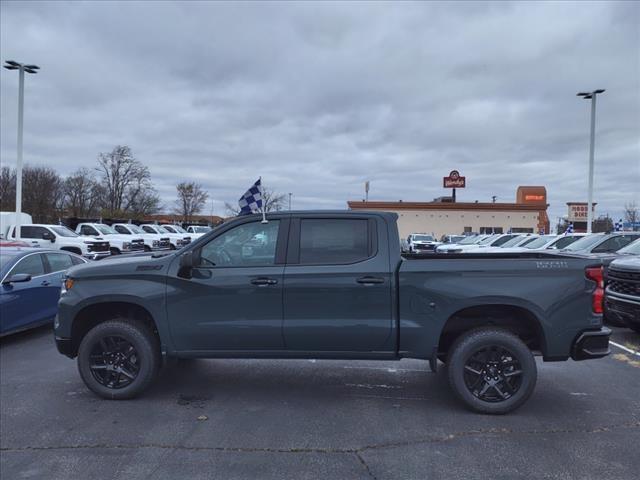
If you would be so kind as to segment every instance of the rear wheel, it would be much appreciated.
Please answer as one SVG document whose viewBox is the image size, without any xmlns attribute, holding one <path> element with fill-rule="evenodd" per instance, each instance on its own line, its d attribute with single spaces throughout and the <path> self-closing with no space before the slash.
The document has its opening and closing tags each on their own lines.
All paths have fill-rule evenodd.
<svg viewBox="0 0 640 480">
<path fill-rule="evenodd" d="M 89 389 L 103 398 L 112 399 L 128 399 L 136 396 L 146 389 L 156 376 L 160 365 L 160 356 L 158 343 L 153 333 L 146 326 L 122 317 L 99 324 L 88 332 L 81 342 L 78 353 L 78 369 L 83 380 Z"/>
<path fill-rule="evenodd" d="M 498 414 L 505 414 L 521 406 L 532 394 L 537 378 L 537 370 L 535 360 L 529 348 L 515 335 L 505 330 L 490 328 L 485 328 L 470 331 L 458 338 L 451 347 L 448 358 L 448 376 L 451 387 L 457 396 L 472 410 L 483 413 Z"/>
</svg>

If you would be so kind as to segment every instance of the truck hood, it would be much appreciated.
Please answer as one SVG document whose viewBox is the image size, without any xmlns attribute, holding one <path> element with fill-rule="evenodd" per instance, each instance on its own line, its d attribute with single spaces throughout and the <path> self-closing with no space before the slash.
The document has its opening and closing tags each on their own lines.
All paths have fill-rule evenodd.
<svg viewBox="0 0 640 480">
<path fill-rule="evenodd" d="M 111 241 L 126 242 L 130 243 L 136 240 L 142 240 L 142 235 L 131 235 L 113 234 L 108 235 L 92 236 L 84 235 L 80 236 L 83 238 L 101 240 Z"/>
<path fill-rule="evenodd" d="M 640 257 L 636 255 L 621 255 L 611 263 L 611 266 L 616 268 L 618 270 L 627 270 L 636 272 L 640 272 Z"/>
<path fill-rule="evenodd" d="M 150 254 L 141 254 L 133 256 L 123 255 L 109 258 L 104 260 L 83 264 L 73 267 L 67 271 L 67 275 L 75 279 L 90 278 L 106 276 L 137 275 L 146 272 L 158 273 L 166 270 L 167 266 L 174 259 L 175 254 L 158 255 Z"/>
</svg>

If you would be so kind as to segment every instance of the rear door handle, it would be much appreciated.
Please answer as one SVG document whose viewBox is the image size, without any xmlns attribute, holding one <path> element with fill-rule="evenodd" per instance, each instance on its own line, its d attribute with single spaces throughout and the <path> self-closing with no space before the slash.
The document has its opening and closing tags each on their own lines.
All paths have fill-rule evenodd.
<svg viewBox="0 0 640 480">
<path fill-rule="evenodd" d="M 41 285 L 44 286 L 49 286 L 50 284 L 50 282 L 46 280 L 45 280 L 41 282 Z"/>
<path fill-rule="evenodd" d="M 384 283 L 384 279 L 379 277 L 365 276 L 366 277 L 361 277 L 356 280 L 357 282 L 358 283 L 366 285 L 379 284 L 380 284 Z"/>
<path fill-rule="evenodd" d="M 274 285 L 278 283 L 279 282 L 275 279 L 269 278 L 260 277 L 262 278 L 256 278 L 251 280 L 251 284 L 259 286 L 263 286 Z"/>
</svg>

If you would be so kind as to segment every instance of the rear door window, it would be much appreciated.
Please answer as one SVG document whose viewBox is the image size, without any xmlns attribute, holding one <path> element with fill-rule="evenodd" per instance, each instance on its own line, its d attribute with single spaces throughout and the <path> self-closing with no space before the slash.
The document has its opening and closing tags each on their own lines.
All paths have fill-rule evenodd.
<svg viewBox="0 0 640 480">
<path fill-rule="evenodd" d="M 347 264 L 362 261 L 370 257 L 369 222 L 365 219 L 348 219 L 302 219 L 300 223 L 300 264 Z"/>
<path fill-rule="evenodd" d="M 50 269 L 50 273 L 53 273 L 66 270 L 72 267 L 74 263 L 71 255 L 64 253 L 46 253 L 45 255 L 49 265 Z"/>
</svg>

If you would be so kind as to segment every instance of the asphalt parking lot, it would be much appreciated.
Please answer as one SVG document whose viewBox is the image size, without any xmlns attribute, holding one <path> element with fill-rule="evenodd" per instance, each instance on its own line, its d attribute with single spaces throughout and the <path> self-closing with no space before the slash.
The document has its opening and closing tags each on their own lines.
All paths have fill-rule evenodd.
<svg viewBox="0 0 640 480">
<path fill-rule="evenodd" d="M 48 327 L 3 339 L 0 348 L 0 478 L 5 479 L 37 478 L 56 479 L 152 478 L 157 479 L 423 479 L 446 478 L 473 479 L 619 479 L 636 478 L 640 473 L 640 357 L 613 346 L 611 357 L 597 361 L 539 364 L 539 381 L 534 395 L 522 409 L 503 417 L 479 415 L 466 411 L 450 394 L 443 369 L 436 375 L 429 373 L 426 362 L 198 360 L 166 367 L 155 386 L 139 399 L 121 402 L 100 400 L 83 386 L 74 362 L 58 354 Z M 613 341 L 636 351 L 640 350 L 640 335 L 616 328 Z"/>
</svg>

